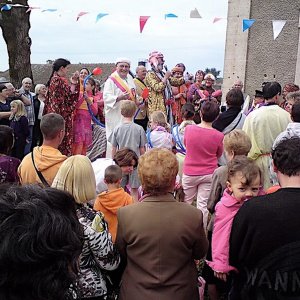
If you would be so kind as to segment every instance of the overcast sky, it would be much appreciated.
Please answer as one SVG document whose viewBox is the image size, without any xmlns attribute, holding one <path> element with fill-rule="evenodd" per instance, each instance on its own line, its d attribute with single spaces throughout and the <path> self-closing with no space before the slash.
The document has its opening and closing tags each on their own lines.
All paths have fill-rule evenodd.
<svg viewBox="0 0 300 300">
<path fill-rule="evenodd" d="M 184 62 L 189 72 L 193 73 L 197 70 L 212 66 L 223 71 L 226 30 L 227 20 L 222 20 L 213 24 L 214 17 L 227 17 L 227 0 L 127 0 L 33 0 L 29 0 L 30 6 L 42 7 L 41 10 L 33 10 L 30 17 L 31 23 L 31 29 L 29 33 L 32 40 L 32 46 L 31 63 L 44 63 L 49 59 L 55 59 L 61 57 L 69 59 L 73 63 L 91 63 L 114 62 L 117 57 L 123 56 L 131 59 L 133 69 L 137 64 L 138 60 L 147 58 L 149 53 L 153 50 L 161 51 L 165 56 L 166 63 L 170 69 L 178 62 Z M 0 42 L 0 70 L 5 71 L 8 67 L 8 60 L 5 42 L 1 35 Z M 139 31 L 139 16 L 150 16 L 142 34 Z M 190 10 L 197 8 L 202 19 L 190 19 Z M 179 18 L 163 18 L 166 13 L 175 13 Z M 109 13 L 96 23 L 96 16 L 100 13 Z M 82 11 L 90 13 L 83 16 L 76 22 L 77 14 Z M 42 12 L 43 9 L 57 9 L 57 12 Z"/>
</svg>

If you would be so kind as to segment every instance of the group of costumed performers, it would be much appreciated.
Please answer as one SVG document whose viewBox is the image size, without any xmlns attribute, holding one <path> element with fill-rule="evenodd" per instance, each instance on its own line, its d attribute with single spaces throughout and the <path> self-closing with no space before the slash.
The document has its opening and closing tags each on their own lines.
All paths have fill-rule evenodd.
<svg viewBox="0 0 300 300">
<path fill-rule="evenodd" d="M 146 130 L 148 119 L 153 112 L 160 111 L 166 115 L 167 121 L 171 126 L 183 123 L 182 108 L 184 104 L 191 103 L 195 105 L 196 111 L 203 99 L 215 96 L 213 86 L 215 79 L 213 75 L 198 71 L 195 77 L 195 82 L 192 84 L 184 79 L 185 66 L 179 63 L 170 71 L 166 68 L 163 54 L 157 51 L 149 53 L 149 61 L 151 68 L 148 72 L 144 66 L 138 66 L 135 79 L 130 70 L 131 61 L 126 58 L 118 58 L 115 63 L 116 69 L 108 78 L 105 83 L 103 93 L 106 137 L 108 141 L 114 128 L 122 124 L 122 118 L 120 109 L 122 100 L 131 100 L 135 102 L 138 108 L 133 120 Z M 88 69 L 84 68 L 74 73 L 70 78 L 71 84 L 68 83 L 67 74 L 70 64 L 67 59 L 58 59 L 54 62 L 52 73 L 49 80 L 47 97 L 45 101 L 45 113 L 55 112 L 63 116 L 66 122 L 65 135 L 59 151 L 68 156 L 78 154 L 86 155 L 87 148 L 92 142 L 92 136 L 91 121 L 95 119 L 98 109 L 98 101 L 95 89 L 96 84 Z M 107 142 L 106 156 L 111 157 L 111 144 Z"/>
<path fill-rule="evenodd" d="M 149 115 L 155 111 L 161 111 L 165 113 L 170 124 L 173 125 L 173 120 L 172 105 L 174 102 L 174 97 L 172 91 L 172 86 L 177 87 L 182 85 L 185 81 L 183 76 L 179 78 L 173 77 L 171 72 L 165 67 L 166 71 L 163 71 L 164 67 L 164 58 L 163 54 L 157 51 L 154 51 L 150 53 L 148 60 L 151 66 L 151 70 L 147 72 L 145 79 L 145 83 L 149 90 L 148 103 L 148 111 Z"/>
</svg>

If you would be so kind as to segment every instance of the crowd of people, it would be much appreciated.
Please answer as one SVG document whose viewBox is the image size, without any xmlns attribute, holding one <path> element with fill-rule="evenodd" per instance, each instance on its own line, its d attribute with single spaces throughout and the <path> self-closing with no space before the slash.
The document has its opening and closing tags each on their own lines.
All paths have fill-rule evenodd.
<svg viewBox="0 0 300 300">
<path fill-rule="evenodd" d="M 300 295 L 300 239 L 297 233 L 300 226 L 297 208 L 300 204 L 300 88 L 292 82 L 281 86 L 277 81 L 265 82 L 250 96 L 243 91 L 243 82 L 237 79 L 225 96 L 225 103 L 221 104 L 222 92 L 214 89 L 215 75 L 198 70 L 194 76 L 187 72 L 183 63 L 179 63 L 170 71 L 166 68 L 163 54 L 155 50 L 149 54 L 149 70 L 143 65 L 136 66 L 136 76 L 131 71 L 131 63 L 126 57 L 115 60 L 115 70 L 105 81 L 103 88 L 86 67 L 68 75 L 70 62 L 62 58 L 55 60 L 49 82 L 36 84 L 32 93 L 33 81 L 29 78 L 23 79 L 21 88 L 17 90 L 6 79 L 0 82 L 0 298 L 4 300 L 122 299 L 203 300 L 205 292 L 210 299 L 297 299 Z"/>
</svg>

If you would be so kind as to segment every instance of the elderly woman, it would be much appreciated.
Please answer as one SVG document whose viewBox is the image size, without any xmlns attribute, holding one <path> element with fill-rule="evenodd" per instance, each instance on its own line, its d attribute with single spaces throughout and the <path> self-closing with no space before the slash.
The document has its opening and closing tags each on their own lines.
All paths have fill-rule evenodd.
<svg viewBox="0 0 300 300">
<path fill-rule="evenodd" d="M 95 198 L 96 194 L 95 189 L 96 185 L 95 178 L 90 161 L 86 156 L 77 155 L 69 158 L 62 164 L 53 182 L 52 187 L 69 192 L 75 199 L 77 206 L 76 210 L 79 221 L 83 226 L 84 232 L 84 243 L 79 263 L 80 274 L 79 279 L 79 283 L 80 299 L 106 299 L 107 289 L 106 279 L 102 270 L 113 270 L 118 267 L 120 260 L 119 256 L 114 247 L 111 236 L 109 233 L 107 224 L 104 219 L 104 215 L 100 212 L 95 212 L 87 206 L 87 202 Z"/>
<path fill-rule="evenodd" d="M 121 208 L 118 212 L 118 227 L 116 243 L 122 257 L 127 263 L 121 281 L 120 300 L 128 299 L 133 300 L 147 299 L 174 300 L 198 300 L 199 296 L 197 284 L 197 271 L 194 259 L 200 259 L 205 255 L 207 248 L 207 242 L 203 227 L 202 213 L 194 207 L 175 200 L 173 194 L 176 175 L 178 171 L 178 163 L 174 154 L 166 149 L 152 149 L 140 157 L 138 170 L 145 196 L 142 203 Z"/>
<path fill-rule="evenodd" d="M 116 71 L 111 74 L 105 83 L 103 92 L 104 106 L 105 115 L 106 133 L 107 140 L 108 140 L 114 128 L 122 123 L 121 108 L 120 101 L 125 100 L 129 100 L 136 101 L 136 97 L 135 86 L 132 76 L 129 74 L 131 61 L 126 58 L 118 58 L 115 63 L 116 67 Z M 106 157 L 111 157 L 112 148 L 111 144 L 107 141 L 107 146 Z"/>
</svg>

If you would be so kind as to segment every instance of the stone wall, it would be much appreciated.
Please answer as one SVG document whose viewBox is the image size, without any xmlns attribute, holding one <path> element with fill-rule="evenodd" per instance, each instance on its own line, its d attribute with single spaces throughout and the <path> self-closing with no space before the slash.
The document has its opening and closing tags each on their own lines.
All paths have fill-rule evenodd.
<svg viewBox="0 0 300 300">
<path fill-rule="evenodd" d="M 236 79 L 241 79 L 244 83 L 245 92 L 252 96 L 254 93 L 255 89 L 260 89 L 263 81 L 270 81 L 275 80 L 283 85 L 288 82 L 295 82 L 300 85 L 300 49 L 299 45 L 300 41 L 299 21 L 300 7 L 300 0 L 229 0 L 228 3 L 228 20 L 226 37 L 225 56 L 224 64 L 223 101 L 225 101 L 226 94 Z M 287 20 L 286 24 L 277 39 L 274 42 L 273 33 L 272 20 Z M 242 30 L 242 18 L 256 19 L 256 21 L 250 29 L 244 32 Z"/>
<path fill-rule="evenodd" d="M 249 31 L 245 83 L 245 90 L 248 94 L 253 95 L 255 89 L 260 89 L 262 81 L 270 81 L 275 80 L 283 85 L 288 82 L 294 82 L 295 78 L 299 40 L 299 30 L 298 26 L 299 22 L 300 0 L 294 0 L 276 1 L 272 0 L 251 0 L 250 18 L 257 20 Z M 274 42 L 273 33 L 272 20 L 287 20 L 287 21 L 282 31 Z"/>
</svg>

